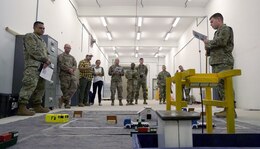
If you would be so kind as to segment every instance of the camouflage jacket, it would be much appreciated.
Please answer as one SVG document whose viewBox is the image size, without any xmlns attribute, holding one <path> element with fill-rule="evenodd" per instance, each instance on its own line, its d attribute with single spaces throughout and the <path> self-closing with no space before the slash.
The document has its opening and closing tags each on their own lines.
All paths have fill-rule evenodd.
<svg viewBox="0 0 260 149">
<path fill-rule="evenodd" d="M 87 62 L 85 59 L 80 61 L 78 66 L 80 74 L 80 77 L 78 78 L 85 78 L 89 80 L 91 80 L 93 77 L 93 69 L 90 62 Z M 81 68 L 85 70 L 83 70 L 79 69 Z"/>
<path fill-rule="evenodd" d="M 45 63 L 48 59 L 48 52 L 45 41 L 39 36 L 34 33 L 29 33 L 25 35 L 23 39 L 24 43 L 24 53 L 25 67 L 32 67 L 30 66 L 36 67 L 40 67 L 41 63 Z"/>
<path fill-rule="evenodd" d="M 60 75 L 68 75 L 68 74 L 70 75 L 69 71 L 67 70 L 72 69 L 76 70 L 77 64 L 76 60 L 75 59 L 72 55 L 68 54 L 66 54 L 65 52 L 61 54 L 58 57 L 58 65 L 60 69 Z"/>
<path fill-rule="evenodd" d="M 130 69 L 126 71 L 125 77 L 129 80 L 137 79 L 137 70 L 136 69 L 132 70 L 134 69 Z"/>
<path fill-rule="evenodd" d="M 223 24 L 221 28 L 220 28 L 215 32 L 213 40 L 209 40 L 209 43 L 205 45 L 206 50 L 208 51 L 208 55 L 210 56 L 209 63 L 210 65 L 221 64 L 232 64 L 234 63 L 234 59 L 232 55 L 232 53 L 234 46 L 233 32 L 232 28 L 224 24 Z"/>
<path fill-rule="evenodd" d="M 166 71 L 162 71 L 158 74 L 157 79 L 157 85 L 160 86 L 166 86 L 166 79 L 167 77 L 171 77 L 170 73 Z"/>
<path fill-rule="evenodd" d="M 124 76 L 124 71 L 123 67 L 122 67 L 119 65 L 114 65 L 110 66 L 108 73 L 110 77 L 111 75 L 111 81 L 121 82 L 122 80 L 121 76 Z"/>
<path fill-rule="evenodd" d="M 147 66 L 143 65 L 141 65 L 139 64 L 137 68 L 135 69 L 137 69 L 138 77 L 137 76 L 138 80 L 143 80 L 144 79 L 145 81 L 148 73 L 148 69 Z"/>
</svg>

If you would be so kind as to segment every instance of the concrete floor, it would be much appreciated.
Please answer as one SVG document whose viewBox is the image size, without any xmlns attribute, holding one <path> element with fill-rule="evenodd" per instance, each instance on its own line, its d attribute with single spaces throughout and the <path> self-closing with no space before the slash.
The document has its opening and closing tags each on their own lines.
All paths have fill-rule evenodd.
<svg viewBox="0 0 260 149">
<path fill-rule="evenodd" d="M 109 101 L 104 101 L 102 102 L 102 106 L 98 106 L 97 102 L 93 105 L 88 107 L 79 107 L 75 106 L 70 109 L 63 109 L 65 108 L 59 109 L 55 109 L 50 112 L 51 113 L 55 113 L 57 112 L 66 110 L 67 111 L 73 111 L 77 110 L 88 111 L 138 111 L 145 107 L 146 106 L 150 106 L 152 109 L 157 110 L 165 110 L 167 105 L 163 104 L 159 104 L 158 101 L 154 100 L 148 100 L 148 105 L 143 105 L 141 100 L 138 105 L 127 106 L 125 105 L 126 101 L 125 100 L 123 101 L 124 105 L 125 106 L 119 106 L 118 104 L 118 100 L 115 101 L 115 106 L 110 106 L 111 102 Z M 255 125 L 260 126 L 260 110 L 258 111 L 254 111 L 243 109 L 241 109 L 237 108 L 236 111 L 238 116 L 236 120 L 237 121 L 249 123 L 253 125 Z M 11 116 L 13 117 L 9 117 L 0 119 L 0 124 L 4 124 L 29 118 L 31 117 L 29 116 Z M 199 104 L 193 104 L 188 106 L 194 108 L 196 112 L 201 112 L 201 105 Z M 213 107 L 213 112 L 221 111 L 223 109 L 219 108 Z M 32 117 L 37 117 L 45 114 L 37 114 Z M 174 107 L 171 108 L 174 109 Z"/>
<path fill-rule="evenodd" d="M 20 138 L 17 145 L 11 148 L 22 148 L 26 147 L 30 148 L 35 147 L 33 142 L 42 141 L 38 143 L 37 148 L 46 148 L 45 144 L 52 144 L 54 148 L 60 147 L 65 148 L 70 148 L 74 146 L 70 146 L 72 142 L 83 146 L 77 146 L 77 148 L 85 148 L 87 144 L 89 148 L 110 148 L 106 146 L 108 146 L 112 149 L 119 148 L 126 148 L 125 145 L 127 145 L 129 149 L 131 148 L 131 139 L 129 135 L 124 135 L 120 136 L 116 135 L 109 136 L 105 135 L 104 136 L 96 135 L 93 136 L 89 130 L 69 129 L 68 128 L 60 130 L 61 125 L 57 125 L 47 124 L 44 121 L 44 114 L 37 114 L 31 117 L 27 116 L 14 116 L 6 118 L 0 119 L 0 132 L 3 132 L 14 129 L 18 129 L 21 133 L 19 134 Z M 129 111 L 130 113 L 134 111 L 138 111 L 142 109 L 146 106 L 150 106 L 153 110 L 166 110 L 166 104 L 160 104 L 155 100 L 148 100 L 148 105 L 143 105 L 141 100 L 138 105 L 126 106 L 118 106 L 118 99 L 115 103 L 115 106 L 111 106 L 111 101 L 103 101 L 101 106 L 94 104 L 93 106 L 85 107 L 73 107 L 70 109 L 54 109 L 49 113 L 55 113 L 63 111 L 70 113 L 76 110 L 87 112 L 95 112 L 102 113 L 102 111 Z M 238 117 L 235 122 L 239 124 L 239 122 L 248 123 L 256 126 L 258 128 L 254 131 L 258 131 L 259 134 L 260 120 L 260 111 L 252 111 L 241 109 L 236 109 Z M 195 108 L 195 112 L 201 112 L 201 105 L 197 104 L 189 105 L 189 107 Z M 111 142 L 116 142 L 110 139 L 119 140 L 124 140 L 115 148 L 115 144 L 111 144 Z M 221 108 L 213 108 L 213 112 L 221 111 Z M 251 129 L 242 129 L 242 131 L 251 131 L 252 134 L 252 126 Z M 35 127 L 31 127 L 31 123 L 36 124 Z M 116 132 L 122 131 L 121 126 Z M 193 130 L 193 134 L 194 133 L 201 130 Z M 97 130 L 102 131 L 102 126 Z M 99 138 L 98 140 L 102 142 L 97 142 L 97 138 Z M 221 131 L 225 133 L 225 130 L 221 130 Z M 35 133 L 40 133 L 36 136 Z M 32 117 L 36 119 L 31 120 Z M 126 102 L 124 99 L 124 105 Z M 100 120 L 96 121 L 100 123 Z M 77 138 L 75 141 L 73 138 Z M 70 143 L 68 143 L 72 140 L 74 140 Z M 93 146 L 89 146 L 90 143 Z M 95 141 L 94 145 L 92 142 Z M 120 127 L 115 127 L 116 129 Z M 89 124 L 89 120 L 87 123 Z"/>
</svg>

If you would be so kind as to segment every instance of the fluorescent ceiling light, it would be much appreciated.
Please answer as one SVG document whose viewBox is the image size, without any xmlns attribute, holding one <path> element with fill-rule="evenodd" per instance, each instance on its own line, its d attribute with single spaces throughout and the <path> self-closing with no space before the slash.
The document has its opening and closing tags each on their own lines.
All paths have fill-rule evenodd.
<svg viewBox="0 0 260 149">
<path fill-rule="evenodd" d="M 142 25 L 142 17 L 138 17 L 138 27 L 141 27 Z"/>
<path fill-rule="evenodd" d="M 141 32 L 137 32 L 136 40 L 140 40 L 141 34 Z"/>
<path fill-rule="evenodd" d="M 161 51 L 162 49 L 162 47 L 158 47 L 160 48 L 157 50 Z"/>
<path fill-rule="evenodd" d="M 135 53 L 135 57 L 137 58 L 138 57 L 138 53 Z"/>
<path fill-rule="evenodd" d="M 118 57 L 119 57 L 118 53 L 115 53 L 115 56 Z"/>
<path fill-rule="evenodd" d="M 158 57 L 158 53 L 157 54 L 156 52 L 155 57 Z"/>
<path fill-rule="evenodd" d="M 136 51 L 140 50 L 139 49 L 139 47 L 136 47 Z"/>
<path fill-rule="evenodd" d="M 169 31 L 166 35 L 164 40 L 168 40 L 170 35 Z"/>
<path fill-rule="evenodd" d="M 178 18 L 175 18 L 174 23 L 173 22 L 172 27 L 176 27 L 180 19 L 180 17 L 176 17 Z"/>
<path fill-rule="evenodd" d="M 112 36 L 110 32 L 108 32 L 106 33 L 109 40 L 112 40 Z"/>
<path fill-rule="evenodd" d="M 113 51 L 117 50 L 116 49 L 116 47 L 113 47 Z"/>
<path fill-rule="evenodd" d="M 105 17 L 100 17 L 101 21 L 104 27 L 105 26 L 106 28 L 107 24 Z"/>
</svg>

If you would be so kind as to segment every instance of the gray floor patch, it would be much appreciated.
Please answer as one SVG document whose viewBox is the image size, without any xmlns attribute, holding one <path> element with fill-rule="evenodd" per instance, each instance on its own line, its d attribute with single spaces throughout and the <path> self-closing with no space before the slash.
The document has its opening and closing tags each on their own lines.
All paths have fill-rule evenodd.
<svg viewBox="0 0 260 149">
<path fill-rule="evenodd" d="M 129 118 L 136 122 L 137 116 L 137 112 L 121 111 L 83 111 L 83 118 L 71 118 L 69 122 L 64 124 L 56 124 L 46 123 L 44 120 L 44 116 L 30 118 L 25 120 L 22 120 L 6 124 L 0 125 L 0 133 L 11 131 L 18 131 L 19 133 L 18 143 L 10 148 L 17 149 L 25 149 L 29 148 L 31 149 L 35 148 L 40 149 L 55 149 L 59 148 L 68 149 L 100 149 L 104 148 L 109 149 L 132 149 L 132 141 L 130 135 L 130 129 L 123 129 L 123 123 L 124 119 Z M 240 122 L 236 122 L 236 133 L 260 133 L 260 127 L 255 126 L 247 123 Z M 226 129 L 225 127 L 226 123 L 224 119 L 215 119 L 213 120 L 216 125 L 214 129 L 214 133 L 226 133 Z M 108 124 L 106 121 L 106 115 L 117 115 L 118 124 Z M 151 125 L 156 126 L 157 124 L 157 117 L 155 113 L 152 113 L 152 119 L 149 121 Z M 193 133 L 201 133 L 201 129 L 193 129 Z M 59 113 L 66 113 L 72 116 L 72 112 L 68 111 L 64 112 Z M 145 115 L 142 115 L 142 119 L 146 117 Z"/>
</svg>

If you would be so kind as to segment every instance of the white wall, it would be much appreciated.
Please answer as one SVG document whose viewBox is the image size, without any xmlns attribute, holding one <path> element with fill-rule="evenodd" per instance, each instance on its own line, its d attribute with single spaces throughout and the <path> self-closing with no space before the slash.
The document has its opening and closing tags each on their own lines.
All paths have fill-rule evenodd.
<svg viewBox="0 0 260 149">
<path fill-rule="evenodd" d="M 233 28 L 235 41 L 235 47 L 233 53 L 235 60 L 235 69 L 242 69 L 242 76 L 236 77 L 234 80 L 235 90 L 238 107 L 246 109 L 260 109 L 259 90 L 259 84 L 260 80 L 259 75 L 260 71 L 260 67 L 256 66 L 260 63 L 259 54 L 260 56 L 260 41 L 259 43 L 260 32 L 259 28 L 260 24 L 259 16 L 260 12 L 259 5 L 260 7 L 260 0 L 252 0 L 248 1 L 242 0 L 227 0 L 229 1 L 221 0 L 212 0 L 207 7 L 207 11 L 209 16 L 215 13 L 215 12 L 219 12 L 223 14 L 225 23 Z M 213 35 L 213 31 L 214 30 L 210 29 L 210 34 L 212 38 Z"/>
<path fill-rule="evenodd" d="M 207 34 L 207 19 L 198 18 L 194 18 L 194 23 L 190 25 L 190 26 L 184 33 L 181 37 L 179 41 L 178 48 L 176 49 L 172 49 L 168 56 L 168 61 L 170 69 L 169 68 L 171 75 L 172 73 L 173 76 L 177 69 L 178 71 L 178 66 L 181 65 L 186 69 L 195 69 L 196 73 L 205 73 L 206 71 L 206 60 L 204 47 L 204 43 L 193 37 L 192 30 L 195 30 L 201 33 L 206 34 Z M 199 89 L 191 89 L 191 94 L 195 96 L 196 100 L 200 100 L 200 96 Z M 175 90 L 172 95 L 176 95 Z M 200 24 L 196 23 L 198 22 L 202 22 Z M 175 89 L 174 85 L 173 88 Z"/>
<path fill-rule="evenodd" d="M 260 102 L 258 92 L 258 82 L 260 82 L 260 78 L 258 77 L 258 73 L 260 73 L 260 68 L 255 65 L 260 63 L 259 54 L 260 56 L 260 42 L 258 42 L 260 33 L 259 27 L 260 25 L 260 20 L 257 19 L 260 12 L 258 8 L 260 1 L 256 0 L 245 1 L 241 0 L 231 0 L 227 1 L 221 0 L 211 0 L 206 7 L 208 17 L 217 12 L 221 12 L 224 17 L 224 22 L 233 28 L 235 41 L 235 47 L 233 53 L 235 60 L 235 69 L 242 69 L 242 76 L 236 77 L 234 79 L 234 87 L 236 95 L 237 106 L 241 108 L 248 109 L 260 109 Z M 171 61 L 173 60 L 175 71 L 179 64 L 183 65 L 185 69 L 191 68 L 195 68 L 197 72 L 205 72 L 205 56 L 204 45 L 201 41 L 200 43 L 196 40 L 192 40 L 176 57 L 169 60 Z M 196 26 L 196 22 L 185 32 L 179 42 L 178 51 L 193 37 L 191 32 L 193 29 L 198 31 L 204 34 L 207 34 L 207 19 L 202 22 L 197 28 Z M 209 24 L 208 28 L 209 34 L 209 39 L 213 38 L 215 30 L 213 30 Z M 200 66 L 198 49 L 201 49 L 201 55 L 202 57 Z M 199 98 L 198 91 L 194 90 L 195 98 Z M 173 50 L 170 55 L 177 52 Z"/>
<path fill-rule="evenodd" d="M 45 26 L 45 34 L 49 35 L 58 41 L 58 47 L 62 50 L 65 43 L 71 44 L 72 48 L 71 54 L 76 58 L 77 62 L 85 58 L 86 52 L 92 52 L 95 56 L 92 61 L 93 64 L 97 58 L 99 59 L 107 65 L 103 56 L 97 47 L 94 46 L 92 50 L 88 48 L 88 33 L 83 29 L 81 24 L 78 20 L 74 9 L 71 4 L 69 0 L 39 0 L 38 20 L 44 22 Z M 0 76 L 1 80 L 0 89 L 0 93 L 11 93 L 12 87 L 13 64 L 14 58 L 15 36 L 12 35 L 4 30 L 6 26 L 21 34 L 24 34 L 29 32 L 33 32 L 33 24 L 36 19 L 36 12 L 37 0 L 28 0 L 24 1 L 18 0 L 2 0 L 0 7 L 0 48 L 1 52 L 0 57 L 0 69 L 1 67 Z"/>
<path fill-rule="evenodd" d="M 13 66 L 14 52 L 14 47 L 15 37 L 7 32 L 5 31 L 5 27 L 8 27 L 15 30 L 17 32 L 23 34 L 27 32 L 32 30 L 32 24 L 36 18 L 35 13 L 36 15 L 36 1 L 34 0 L 27 0 L 25 5 L 25 1 L 13 0 L 3 0 L 1 1 L 0 10 L 0 19 L 1 17 L 0 24 L 0 53 L 1 51 L 0 58 L 0 70 L 1 68 L 0 75 L 1 80 L 0 89 L 0 93 L 11 93 L 12 85 Z M 24 6 L 27 5 L 26 7 Z"/>
</svg>

